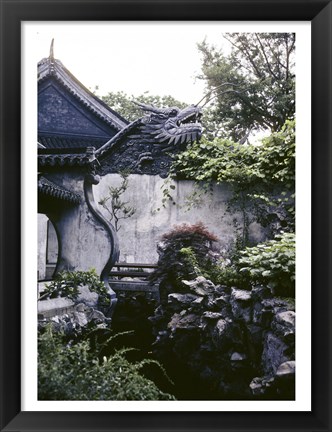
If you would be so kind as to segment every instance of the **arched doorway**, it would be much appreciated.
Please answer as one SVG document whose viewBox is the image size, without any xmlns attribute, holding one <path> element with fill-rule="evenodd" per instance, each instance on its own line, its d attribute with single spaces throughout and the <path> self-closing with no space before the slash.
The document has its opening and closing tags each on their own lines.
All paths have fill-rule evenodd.
<svg viewBox="0 0 332 432">
<path fill-rule="evenodd" d="M 53 277 L 56 267 L 59 255 L 59 243 L 57 234 L 54 226 L 50 219 L 44 214 L 39 213 L 38 216 L 38 281 L 49 280 Z"/>
</svg>

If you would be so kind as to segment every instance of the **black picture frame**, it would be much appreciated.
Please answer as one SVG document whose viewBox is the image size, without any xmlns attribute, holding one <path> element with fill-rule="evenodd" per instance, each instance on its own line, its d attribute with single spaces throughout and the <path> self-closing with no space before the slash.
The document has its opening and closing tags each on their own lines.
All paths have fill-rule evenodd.
<svg viewBox="0 0 332 432">
<path fill-rule="evenodd" d="M 320 0 L 217 0 L 142 1 L 124 0 L 120 1 L 104 0 L 57 1 L 53 0 L 1 0 L 1 153 L 0 157 L 1 189 L 1 266 L 0 270 L 1 280 L 1 332 L 0 367 L 1 409 L 0 427 L 2 431 L 177 431 L 332 431 L 331 412 L 332 347 L 331 320 L 331 185 L 332 89 L 331 85 L 332 69 L 332 1 Z M 21 304 L 21 164 L 20 134 L 21 60 L 21 21 L 50 21 L 164 20 L 301 21 L 311 21 L 312 31 L 312 323 L 312 410 L 308 412 L 80 412 L 21 412 L 21 320 L 20 316 Z"/>
</svg>

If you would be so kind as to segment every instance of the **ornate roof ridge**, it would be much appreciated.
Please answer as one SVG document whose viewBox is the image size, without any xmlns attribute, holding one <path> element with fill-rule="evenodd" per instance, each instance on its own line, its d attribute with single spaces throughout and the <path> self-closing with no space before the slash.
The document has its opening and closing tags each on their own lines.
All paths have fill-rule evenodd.
<svg viewBox="0 0 332 432">
<path fill-rule="evenodd" d="M 38 83 L 41 83 L 51 76 L 59 82 L 63 86 L 87 108 L 98 117 L 119 131 L 128 125 L 128 121 L 109 107 L 109 106 L 95 95 L 88 89 L 64 66 L 60 60 L 56 59 L 50 55 L 48 58 L 44 58 L 38 62 Z"/>
<path fill-rule="evenodd" d="M 139 118 L 125 127 L 124 129 L 113 137 L 107 142 L 105 144 L 95 151 L 95 155 L 98 159 L 106 157 L 109 153 L 124 136 L 133 129 L 137 126 L 142 123 L 142 118 Z"/>
</svg>

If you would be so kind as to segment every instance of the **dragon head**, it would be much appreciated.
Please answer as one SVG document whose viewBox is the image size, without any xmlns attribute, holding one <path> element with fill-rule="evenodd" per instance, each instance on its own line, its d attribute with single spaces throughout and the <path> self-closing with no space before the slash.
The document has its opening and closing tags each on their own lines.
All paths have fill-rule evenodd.
<svg viewBox="0 0 332 432">
<path fill-rule="evenodd" d="M 147 115 L 142 119 L 141 133 L 148 135 L 153 137 L 154 141 L 169 146 L 167 145 L 187 144 L 199 140 L 202 134 L 202 127 L 200 121 L 202 113 L 199 107 L 192 105 L 180 110 L 179 107 L 159 108 L 141 103 L 135 102 Z"/>
</svg>

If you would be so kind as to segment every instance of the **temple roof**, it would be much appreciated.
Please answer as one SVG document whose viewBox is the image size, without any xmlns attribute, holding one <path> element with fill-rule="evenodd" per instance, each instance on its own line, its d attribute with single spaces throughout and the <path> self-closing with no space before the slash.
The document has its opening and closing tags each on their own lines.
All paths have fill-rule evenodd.
<svg viewBox="0 0 332 432">
<path fill-rule="evenodd" d="M 39 84 L 48 79 L 52 79 L 57 81 L 72 95 L 83 104 L 85 108 L 89 110 L 104 122 L 119 131 L 125 127 L 128 123 L 125 119 L 113 110 L 89 90 L 63 65 L 61 61 L 54 58 L 53 55 L 53 51 L 51 51 L 50 56 L 41 60 L 38 64 L 38 84 Z"/>
</svg>

